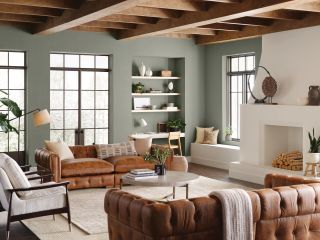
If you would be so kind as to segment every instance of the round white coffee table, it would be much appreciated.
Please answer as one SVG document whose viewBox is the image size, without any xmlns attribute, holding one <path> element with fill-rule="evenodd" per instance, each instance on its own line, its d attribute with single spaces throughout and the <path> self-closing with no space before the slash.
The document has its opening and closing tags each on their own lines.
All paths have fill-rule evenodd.
<svg viewBox="0 0 320 240">
<path fill-rule="evenodd" d="M 186 199 L 188 199 L 189 195 L 189 184 L 192 182 L 196 181 L 199 177 L 199 175 L 192 173 L 187 172 L 171 171 L 167 171 L 165 175 L 162 175 L 155 178 L 136 179 L 126 178 L 127 174 L 123 175 L 121 179 L 120 180 L 120 189 L 122 189 L 122 185 L 125 184 L 135 185 L 139 186 L 158 187 L 173 187 L 173 193 L 168 196 L 164 197 L 165 198 L 166 198 L 172 195 L 174 200 L 175 196 L 175 188 L 178 187 L 185 187 L 186 189 Z"/>
</svg>

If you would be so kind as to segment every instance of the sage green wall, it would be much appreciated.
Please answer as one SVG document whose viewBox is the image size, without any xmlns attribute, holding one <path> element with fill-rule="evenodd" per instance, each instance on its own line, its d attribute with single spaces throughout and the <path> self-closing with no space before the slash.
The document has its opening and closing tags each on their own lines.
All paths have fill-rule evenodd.
<svg viewBox="0 0 320 240">
<path fill-rule="evenodd" d="M 225 127 L 224 125 L 223 112 L 225 111 L 225 107 L 223 104 L 223 98 L 225 93 L 225 89 L 223 87 L 223 81 L 225 81 L 224 72 L 222 72 L 226 70 L 224 66 L 226 58 L 225 57 L 227 56 L 245 53 L 256 52 L 256 65 L 260 62 L 261 52 L 262 43 L 261 38 L 256 38 L 254 39 L 244 40 L 225 43 L 210 45 L 206 47 L 205 61 L 206 67 L 206 83 L 205 87 L 206 105 L 206 126 L 213 126 L 221 130 Z M 222 130 L 219 135 L 220 143 L 223 138 Z"/>
<path fill-rule="evenodd" d="M 116 142 L 126 140 L 129 133 L 133 132 L 133 115 L 131 112 L 131 83 L 132 61 L 135 56 L 146 56 L 176 58 L 184 58 L 185 67 L 185 91 L 182 97 L 185 105 L 184 114 L 187 125 L 186 134 L 186 146 L 189 146 L 194 137 L 194 132 L 195 126 L 205 124 L 205 98 L 204 94 L 205 88 L 205 47 L 197 46 L 190 40 L 186 40 L 162 38 L 154 38 L 125 41 L 117 41 L 105 33 L 97 33 L 75 32 L 68 31 L 48 36 L 44 36 L 32 35 L 21 30 L 10 27 L 0 27 L 0 49 L 6 49 L 23 50 L 27 52 L 27 60 L 28 64 L 27 77 L 27 110 L 31 110 L 37 108 L 49 108 L 49 53 L 53 51 L 85 53 L 103 53 L 112 55 L 111 91 L 110 100 L 111 111 L 110 128 L 111 132 L 110 137 L 110 142 Z M 35 148 L 43 145 L 43 140 L 49 138 L 49 127 L 45 126 L 35 129 L 30 118 L 27 124 L 28 133 L 27 142 L 27 152 L 30 162 L 34 164 L 33 153 Z M 189 147 L 187 147 L 186 155 L 188 152 Z M 154 114 L 155 119 L 158 116 Z"/>
</svg>

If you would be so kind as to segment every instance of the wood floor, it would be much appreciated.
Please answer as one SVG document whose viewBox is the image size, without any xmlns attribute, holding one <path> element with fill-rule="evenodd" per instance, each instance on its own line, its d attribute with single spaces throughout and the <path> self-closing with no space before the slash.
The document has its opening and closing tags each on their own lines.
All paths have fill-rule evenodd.
<svg viewBox="0 0 320 240">
<path fill-rule="evenodd" d="M 212 178 L 223 181 L 226 181 L 242 185 L 253 188 L 262 188 L 262 186 L 260 185 L 255 184 L 247 182 L 237 180 L 229 178 L 228 175 L 228 171 L 210 167 L 190 163 L 189 166 L 189 171 L 207 177 Z M 27 228 L 21 223 L 20 222 L 16 222 L 11 224 L 11 228 L 10 239 L 13 240 L 38 240 L 38 238 Z M 5 212 L 0 212 L 0 239 L 5 239 L 6 217 L 6 216 Z"/>
</svg>

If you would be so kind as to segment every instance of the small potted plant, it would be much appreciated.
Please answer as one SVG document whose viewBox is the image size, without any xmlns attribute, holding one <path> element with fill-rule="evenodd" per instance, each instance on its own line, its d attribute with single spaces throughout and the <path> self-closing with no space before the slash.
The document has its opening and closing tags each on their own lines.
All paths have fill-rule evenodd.
<svg viewBox="0 0 320 240">
<path fill-rule="evenodd" d="M 305 162 L 314 163 L 318 163 L 320 160 L 319 145 L 320 147 L 320 138 L 319 136 L 317 140 L 314 134 L 314 129 L 313 127 L 312 135 L 312 137 L 310 132 L 308 132 L 309 139 L 310 145 L 310 147 L 309 151 L 306 155 L 306 159 Z"/>
<path fill-rule="evenodd" d="M 143 84 L 140 82 L 136 83 L 138 84 L 133 84 L 133 92 L 136 93 L 143 93 L 144 91 L 144 84 Z"/>
<path fill-rule="evenodd" d="M 149 153 L 149 152 L 144 155 L 144 160 L 149 162 L 153 162 L 155 165 L 155 172 L 159 175 L 165 175 L 166 172 L 165 167 L 165 163 L 171 152 L 170 153 L 170 149 L 166 148 L 155 148 L 154 150 Z"/>
<path fill-rule="evenodd" d="M 232 141 L 232 137 L 233 131 L 231 127 L 230 126 L 226 128 L 225 128 L 224 132 L 225 136 L 225 141 Z"/>
<path fill-rule="evenodd" d="M 180 131 L 184 131 L 186 124 L 182 119 L 173 119 L 175 120 L 170 120 L 167 122 L 167 126 L 168 130 L 173 132 Z"/>
</svg>

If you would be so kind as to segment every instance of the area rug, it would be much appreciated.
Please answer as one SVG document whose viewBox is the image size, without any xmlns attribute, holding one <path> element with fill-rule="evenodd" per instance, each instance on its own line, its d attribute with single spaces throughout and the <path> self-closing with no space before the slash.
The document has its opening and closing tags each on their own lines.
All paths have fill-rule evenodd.
<svg viewBox="0 0 320 240">
<path fill-rule="evenodd" d="M 47 240 L 70 239 L 86 239 L 94 240 L 107 239 L 107 217 L 104 211 L 104 197 L 107 189 L 101 188 L 93 189 L 76 190 L 70 191 L 70 199 L 72 222 L 74 225 L 72 233 L 67 231 L 68 227 L 66 219 L 60 216 L 57 217 L 56 221 L 53 221 L 51 216 L 40 218 L 26 220 L 22 222 L 41 239 Z M 189 198 L 206 196 L 213 190 L 233 188 L 241 188 L 246 190 L 250 190 L 250 188 L 235 184 L 204 177 L 201 176 L 198 180 L 189 186 Z M 122 190 L 150 199 L 158 200 L 172 192 L 172 187 L 151 187 L 129 186 L 124 186 Z M 185 188 L 176 188 L 176 199 L 185 199 Z"/>
</svg>

